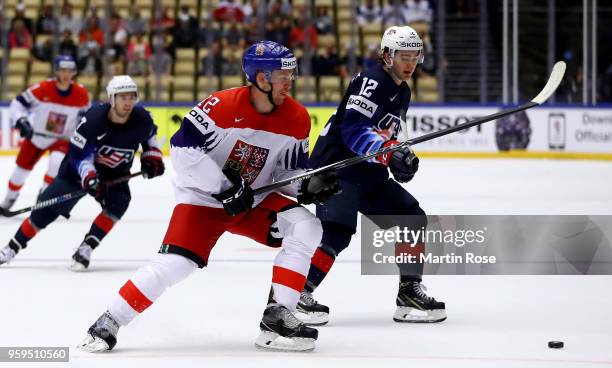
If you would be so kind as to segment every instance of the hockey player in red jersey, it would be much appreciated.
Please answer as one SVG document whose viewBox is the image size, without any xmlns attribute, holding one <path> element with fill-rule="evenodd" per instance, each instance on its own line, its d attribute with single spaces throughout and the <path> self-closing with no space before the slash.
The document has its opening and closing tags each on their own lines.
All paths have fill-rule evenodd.
<svg viewBox="0 0 612 368">
<path fill-rule="evenodd" d="M 260 325 L 261 333 L 255 342 L 259 347 L 280 350 L 312 350 L 318 335 L 317 330 L 303 325 L 293 314 L 306 280 L 311 257 L 321 240 L 322 232 L 320 221 L 302 205 L 323 202 L 340 190 L 334 172 L 314 176 L 276 192 L 253 195 L 251 187 L 260 187 L 304 171 L 308 157 L 309 115 L 304 107 L 289 96 L 297 65 L 296 58 L 290 50 L 274 42 L 262 41 L 247 48 L 243 60 L 243 69 L 251 85 L 213 93 L 192 109 L 184 118 L 179 131 L 171 138 L 171 157 L 176 174 L 174 181 L 176 205 L 160 250 L 148 265 L 141 268 L 123 285 L 105 313 L 90 327 L 81 348 L 93 352 L 113 349 L 119 327 L 124 326 L 150 306 L 169 287 L 184 279 L 196 269 L 206 267 L 210 252 L 224 232 L 242 235 L 272 247 L 280 247 L 273 266 L 271 291 Z M 282 194 L 298 198 L 296 202 Z"/>
<path fill-rule="evenodd" d="M 16 161 L 16 167 L 9 180 L 7 193 L 4 199 L 0 204 L 0 211 L 10 209 L 18 198 L 20 190 L 31 171 L 42 155 L 46 152 L 50 151 L 49 165 L 44 180 L 41 192 L 51 183 L 57 174 L 60 164 L 68 150 L 69 144 L 67 140 L 58 139 L 57 136 L 69 137 L 73 132 L 80 117 L 89 107 L 89 98 L 87 90 L 81 85 L 72 80 L 76 73 L 76 64 L 73 58 L 67 55 L 58 55 L 54 61 L 55 79 L 50 79 L 34 85 L 16 97 L 10 104 L 10 119 L 23 138 Z"/>
</svg>

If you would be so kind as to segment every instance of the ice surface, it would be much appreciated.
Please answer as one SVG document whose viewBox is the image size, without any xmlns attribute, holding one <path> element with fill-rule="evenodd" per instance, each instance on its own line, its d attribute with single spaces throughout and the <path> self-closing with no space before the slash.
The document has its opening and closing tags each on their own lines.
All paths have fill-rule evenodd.
<svg viewBox="0 0 612 368">
<path fill-rule="evenodd" d="M 62 218 L 39 234 L 11 264 L 0 267 L 0 346 L 71 346 L 69 366 L 105 367 L 142 366 L 153 367 L 220 367 L 253 366 L 276 367 L 376 366 L 465 367 L 565 367 L 612 366 L 612 276 L 429 276 L 424 279 L 431 294 L 447 303 L 448 320 L 440 324 L 399 324 L 392 321 L 397 283 L 394 276 L 360 276 L 359 247 L 356 240 L 340 257 L 327 279 L 314 295 L 331 308 L 330 324 L 321 328 L 316 350 L 311 353 L 270 353 L 254 348 L 260 317 L 266 302 L 271 274 L 271 263 L 276 251 L 236 236 L 223 236 L 211 256 L 210 266 L 166 292 L 152 307 L 119 332 L 117 349 L 108 354 L 89 354 L 74 348 L 126 279 L 159 249 L 173 205 L 171 174 L 148 181 L 138 178 L 131 181 L 133 201 L 126 215 L 94 253 L 90 272 L 75 274 L 67 269 L 71 255 L 100 209 L 91 198 L 82 199 L 69 222 Z M 612 164 L 608 162 L 537 160 L 471 160 L 423 159 L 419 173 L 407 187 L 430 214 L 612 214 Z M 32 205 L 47 162 L 43 160 L 32 175 L 14 209 Z M 0 218 L 0 245 L 7 243 L 25 216 L 10 219 Z M 14 157 L 0 157 L 1 195 L 13 167 Z M 548 340 L 563 340 L 566 348 L 557 351 L 547 347 Z M 38 366 L 42 364 L 22 363 L 18 367 Z M 0 362 L 0 367 L 14 365 Z"/>
</svg>

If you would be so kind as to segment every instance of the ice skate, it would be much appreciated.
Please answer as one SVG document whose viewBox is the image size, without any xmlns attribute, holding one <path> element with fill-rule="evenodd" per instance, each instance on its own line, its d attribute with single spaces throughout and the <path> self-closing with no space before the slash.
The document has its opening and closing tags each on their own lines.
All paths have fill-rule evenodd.
<svg viewBox="0 0 612 368">
<path fill-rule="evenodd" d="M 0 214 L 4 214 L 3 215 L 10 210 L 16 201 L 17 199 L 17 197 L 11 198 L 7 196 L 0 204 Z"/>
<path fill-rule="evenodd" d="M 310 292 L 306 291 L 302 291 L 296 309 L 296 317 L 302 321 L 306 325 L 316 326 L 328 323 L 329 317 L 329 307 L 321 304 L 316 301 Z"/>
<path fill-rule="evenodd" d="M 85 271 L 89 267 L 92 250 L 93 250 L 91 246 L 83 242 L 77 249 L 73 255 L 72 258 L 73 261 L 70 267 L 72 271 L 76 272 L 80 272 Z"/>
<path fill-rule="evenodd" d="M 318 336 L 318 331 L 305 325 L 291 313 L 289 309 L 277 303 L 273 303 L 268 305 L 264 312 L 262 320 L 260 324 L 261 333 L 255 343 L 258 347 L 271 350 L 290 351 L 310 351 L 314 349 L 316 340 Z"/>
<path fill-rule="evenodd" d="M 0 265 L 4 264 L 8 264 L 16 255 L 21 247 L 13 240 L 11 240 L 8 245 L 1 249 L 0 252 Z"/>
<path fill-rule="evenodd" d="M 86 338 L 78 345 L 78 348 L 91 353 L 100 352 L 110 350 L 115 346 L 117 341 L 116 337 L 120 326 L 113 318 L 107 310 L 88 330 Z"/>
<path fill-rule="evenodd" d="M 397 309 L 393 317 L 394 321 L 399 322 L 428 323 L 440 322 L 446 320 L 445 303 L 436 301 L 433 297 L 426 295 L 422 285 L 418 282 L 414 281 L 400 283 L 399 289 L 396 301 Z"/>
</svg>

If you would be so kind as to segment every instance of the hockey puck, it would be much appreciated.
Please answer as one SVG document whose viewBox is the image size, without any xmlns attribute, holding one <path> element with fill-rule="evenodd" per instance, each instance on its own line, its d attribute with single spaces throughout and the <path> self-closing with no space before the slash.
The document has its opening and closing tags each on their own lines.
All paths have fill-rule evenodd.
<svg viewBox="0 0 612 368">
<path fill-rule="evenodd" d="M 564 343 L 561 341 L 549 341 L 548 343 L 548 347 L 554 349 L 560 349 L 564 347 Z"/>
</svg>

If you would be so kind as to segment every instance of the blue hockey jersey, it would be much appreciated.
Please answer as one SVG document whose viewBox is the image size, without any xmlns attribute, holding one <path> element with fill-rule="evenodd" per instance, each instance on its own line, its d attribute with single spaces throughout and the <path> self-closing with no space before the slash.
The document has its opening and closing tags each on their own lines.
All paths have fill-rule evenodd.
<svg viewBox="0 0 612 368">
<path fill-rule="evenodd" d="M 102 180 L 108 180 L 128 174 L 132 165 L 136 151 L 142 146 L 143 151 L 154 150 L 159 151 L 159 145 L 157 141 L 157 128 L 149 112 L 142 107 L 135 105 L 126 124 L 115 124 L 109 120 L 108 115 L 110 104 L 104 103 L 93 107 L 86 112 L 71 139 L 69 151 L 60 168 L 59 175 L 68 180 L 81 180 L 90 170 L 95 170 Z"/>
<path fill-rule="evenodd" d="M 316 168 L 348 158 L 373 152 L 379 150 L 385 142 L 391 139 L 396 139 L 400 128 L 400 115 L 402 110 L 406 111 L 410 105 L 411 91 L 405 81 L 398 85 L 384 69 L 381 64 L 365 72 L 357 74 L 351 81 L 335 114 L 331 117 L 322 131 L 313 149 L 309 162 L 310 168 Z M 388 169 L 373 159 L 339 171 L 339 176 L 356 175 L 363 177 L 388 177 Z"/>
</svg>

